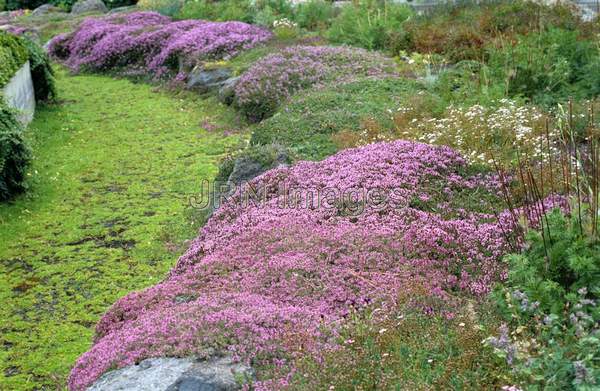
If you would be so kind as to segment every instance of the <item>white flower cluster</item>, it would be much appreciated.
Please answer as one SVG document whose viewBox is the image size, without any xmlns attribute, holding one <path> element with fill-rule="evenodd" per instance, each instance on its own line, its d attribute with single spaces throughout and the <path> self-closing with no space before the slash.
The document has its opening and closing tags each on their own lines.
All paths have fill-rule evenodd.
<svg viewBox="0 0 600 391">
<path fill-rule="evenodd" d="M 460 150 L 471 163 L 493 164 L 493 157 L 504 160 L 513 158 L 518 154 L 534 159 L 542 158 L 546 159 L 551 155 L 555 156 L 560 153 L 556 142 L 559 137 L 559 131 L 551 128 L 546 134 L 545 118 L 539 110 L 531 106 L 520 106 L 510 99 L 502 99 L 490 109 L 479 105 L 464 107 L 450 106 L 441 118 L 422 117 L 412 106 L 399 107 L 394 116 L 396 127 L 394 138 L 409 138 L 430 144 L 447 145 Z M 378 134 L 369 141 L 382 141 L 392 136 Z M 367 134 L 363 131 L 362 138 Z"/>
<path fill-rule="evenodd" d="M 546 135 L 545 120 L 539 109 L 529 106 L 519 106 L 513 101 L 504 98 L 492 109 L 477 105 L 466 107 L 449 107 L 442 118 L 412 118 L 409 122 L 403 121 L 403 129 L 397 129 L 398 135 L 402 137 L 411 137 L 427 143 L 449 145 L 461 151 L 470 162 L 492 164 L 492 156 L 507 158 L 506 154 L 515 154 L 519 151 L 530 158 L 548 158 L 548 154 L 560 153 L 552 141 L 548 147 L 548 135 L 551 140 L 555 140 L 559 132 L 551 128 Z M 410 115 L 410 108 L 400 107 L 397 116 Z"/>
<path fill-rule="evenodd" d="M 298 24 L 286 18 L 282 18 L 282 19 L 275 20 L 273 23 L 273 28 L 284 28 L 293 29 L 297 28 Z"/>
</svg>

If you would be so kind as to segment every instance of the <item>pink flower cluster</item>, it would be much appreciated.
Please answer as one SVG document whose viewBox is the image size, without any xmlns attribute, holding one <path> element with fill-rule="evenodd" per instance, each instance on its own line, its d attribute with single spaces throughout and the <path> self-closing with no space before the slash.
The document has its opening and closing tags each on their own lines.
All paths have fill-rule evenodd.
<svg viewBox="0 0 600 391">
<path fill-rule="evenodd" d="M 310 46 L 297 46 L 284 49 L 277 53 L 269 55 L 255 63 L 248 71 L 244 73 L 236 85 L 235 92 L 237 105 L 250 119 L 258 121 L 273 114 L 279 104 L 296 91 L 307 88 L 319 82 L 330 81 L 335 79 L 338 83 L 359 77 L 388 75 L 394 72 L 394 65 L 391 60 L 375 52 L 369 52 L 363 49 L 344 47 Z"/>
<path fill-rule="evenodd" d="M 72 34 L 62 34 L 54 38 L 49 44 L 49 53 L 75 71 L 84 69 L 94 71 L 123 70 L 129 71 L 134 70 L 157 77 L 180 70 L 182 64 L 192 63 L 199 59 L 226 59 L 269 39 L 272 34 L 267 30 L 241 22 L 212 22 L 197 20 L 173 21 L 169 18 L 154 12 L 137 12 L 124 15 L 113 15 L 101 18 L 87 18 Z"/>
<path fill-rule="evenodd" d="M 484 210 L 497 201 L 497 179 L 468 175 L 465 160 L 450 148 L 397 140 L 344 151 L 321 162 L 301 162 L 292 167 L 273 169 L 250 182 L 257 189 L 262 189 L 263 203 L 243 202 L 243 191 L 239 191 L 218 209 L 164 282 L 143 291 L 131 293 L 117 302 L 99 322 L 94 346 L 78 359 L 69 379 L 70 390 L 83 390 L 108 369 L 130 365 L 147 357 L 201 355 L 213 350 L 227 350 L 242 361 L 265 362 L 301 352 L 305 354 L 335 345 L 338 326 L 351 311 L 384 302 L 393 305 L 400 292 L 419 282 L 430 289 L 432 295 L 444 298 L 450 290 L 479 295 L 487 293 L 493 284 L 504 277 L 506 271 L 500 257 L 508 251 L 507 239 L 512 225 L 505 211 L 499 222 Z M 358 196 L 351 201 L 364 206 L 359 214 L 346 214 L 343 203 L 317 207 L 310 202 L 284 207 L 282 183 L 288 189 L 298 189 L 299 199 L 306 202 L 315 189 L 333 189 L 342 192 L 376 189 L 394 192 L 394 203 L 376 204 Z M 468 207 L 474 202 L 461 199 L 477 193 L 479 213 Z"/>
</svg>

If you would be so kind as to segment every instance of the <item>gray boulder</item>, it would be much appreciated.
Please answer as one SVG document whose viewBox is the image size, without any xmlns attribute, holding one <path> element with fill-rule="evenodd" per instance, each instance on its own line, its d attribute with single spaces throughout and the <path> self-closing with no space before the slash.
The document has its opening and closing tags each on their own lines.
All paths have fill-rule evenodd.
<svg viewBox="0 0 600 391">
<path fill-rule="evenodd" d="M 256 146 L 248 148 L 237 157 L 234 162 L 233 168 L 228 178 L 228 186 L 233 187 L 238 186 L 256 177 L 273 168 L 285 167 L 291 162 L 291 158 L 287 150 L 283 147 L 279 145 L 268 145 L 264 146 Z"/>
<path fill-rule="evenodd" d="M 137 7 L 136 5 L 132 5 L 130 6 L 126 6 L 118 7 L 111 9 L 108 13 L 109 15 L 127 12 L 135 10 Z"/>
<path fill-rule="evenodd" d="M 50 4 L 43 4 L 32 11 L 31 16 L 32 18 L 36 18 L 45 17 L 49 15 L 66 15 L 66 12 L 65 12 L 60 8 Z"/>
<path fill-rule="evenodd" d="M 218 91 L 217 98 L 220 102 L 228 105 L 232 104 L 235 97 L 235 87 L 240 77 L 231 77 L 223 82 L 221 86 Z"/>
<path fill-rule="evenodd" d="M 227 68 L 203 69 L 201 67 L 197 67 L 192 70 L 188 76 L 187 84 L 187 88 L 197 90 L 201 92 L 207 92 L 211 90 L 220 88 L 226 80 L 230 78 L 232 74 L 231 69 Z"/>
<path fill-rule="evenodd" d="M 104 3 L 100 0 L 78 0 L 73 6 L 71 10 L 71 14 L 78 15 L 91 12 L 106 13 L 108 12 L 108 9 Z"/>
<path fill-rule="evenodd" d="M 230 356 L 213 358 L 209 360 L 200 360 L 192 358 L 153 358 L 144 360 L 138 365 L 133 365 L 108 372 L 98 379 L 87 391 L 220 391 L 233 391 L 241 388 L 238 380 L 250 381 L 255 377 L 254 372 L 250 367 L 234 362 Z"/>
</svg>

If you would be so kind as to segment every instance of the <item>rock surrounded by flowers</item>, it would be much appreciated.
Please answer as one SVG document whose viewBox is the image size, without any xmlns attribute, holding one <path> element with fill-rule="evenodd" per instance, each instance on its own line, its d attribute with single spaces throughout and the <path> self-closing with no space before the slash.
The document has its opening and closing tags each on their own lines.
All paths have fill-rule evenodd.
<svg viewBox="0 0 600 391">
<path fill-rule="evenodd" d="M 267 362 L 299 352 L 305 354 L 335 344 L 336 328 L 350 311 L 381 302 L 393 304 L 400 291 L 419 281 L 430 289 L 433 295 L 443 299 L 450 290 L 483 295 L 505 272 L 499 259 L 506 250 L 510 224 L 498 222 L 487 212 L 497 200 L 498 180 L 486 175 L 470 175 L 464 159 L 451 149 L 397 140 L 344 151 L 321 162 L 301 162 L 292 167 L 271 170 L 250 182 L 251 187 L 241 188 L 218 209 L 166 279 L 154 287 L 130 294 L 118 301 L 99 322 L 94 346 L 78 360 L 69 378 L 69 389 L 82 390 L 108 369 L 126 366 L 150 357 L 200 355 L 216 350 L 227 350 L 238 359 Z"/>
<path fill-rule="evenodd" d="M 248 71 L 243 74 L 236 86 L 235 91 L 237 105 L 250 119 L 260 120 L 273 114 L 280 103 L 296 91 L 309 87 L 317 83 L 334 80 L 338 83 L 366 76 L 380 76 L 393 74 L 395 66 L 391 60 L 379 54 L 361 49 L 346 47 L 308 46 L 296 46 L 284 49 L 277 53 L 269 55 L 255 63 Z"/>
<path fill-rule="evenodd" d="M 268 30 L 241 22 L 212 22 L 197 20 L 173 21 L 169 18 L 154 12 L 137 12 L 123 15 L 118 14 L 100 18 L 87 18 L 72 34 L 62 34 L 54 38 L 49 44 L 49 54 L 62 61 L 74 71 L 84 70 L 97 71 L 120 70 L 150 74 L 159 76 L 176 71 L 181 71 L 181 64 L 191 63 L 199 59 L 226 59 L 269 39 L 272 35 Z"/>
</svg>

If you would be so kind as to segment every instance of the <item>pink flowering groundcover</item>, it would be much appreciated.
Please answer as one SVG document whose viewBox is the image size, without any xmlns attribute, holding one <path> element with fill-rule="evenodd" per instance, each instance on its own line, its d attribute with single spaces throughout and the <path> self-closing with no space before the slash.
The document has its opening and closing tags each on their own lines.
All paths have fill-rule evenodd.
<svg viewBox="0 0 600 391">
<path fill-rule="evenodd" d="M 212 22 L 200 20 L 174 21 L 167 17 L 154 12 L 135 12 L 122 15 L 114 15 L 98 18 L 88 18 L 72 33 L 58 35 L 49 42 L 48 51 L 56 59 L 62 61 L 74 71 L 88 71 L 103 72 L 115 70 L 133 72 L 161 77 L 179 72 L 182 64 L 191 63 L 197 60 L 213 60 L 226 59 L 266 41 L 272 37 L 268 30 L 241 22 Z"/>
<path fill-rule="evenodd" d="M 495 175 L 472 174 L 464 159 L 452 149 L 405 141 L 396 141 L 343 151 L 321 162 L 300 162 L 291 167 L 271 170 L 250 182 L 260 197 L 248 202 L 241 188 L 217 210 L 166 279 L 157 285 L 140 292 L 133 292 L 117 302 L 99 322 L 93 347 L 79 358 L 69 377 L 69 389 L 81 391 L 109 369 L 130 365 L 149 357 L 203 355 L 215 350 L 228 352 L 236 358 L 253 364 L 271 362 L 298 354 L 314 354 L 337 343 L 336 331 L 350 312 L 383 303 L 393 304 L 401 292 L 416 283 L 426 286 L 432 296 L 444 300 L 449 293 L 479 296 L 487 293 L 507 272 L 500 258 L 508 251 L 514 221 L 509 212 L 492 213 L 499 202 L 500 182 Z M 314 191 L 353 194 L 349 199 L 328 198 L 331 202 L 314 205 Z M 295 202 L 290 202 L 282 188 L 295 190 Z M 394 194 L 384 203 L 381 194 Z M 372 199 L 373 189 L 377 189 L 378 199 Z"/>
</svg>

